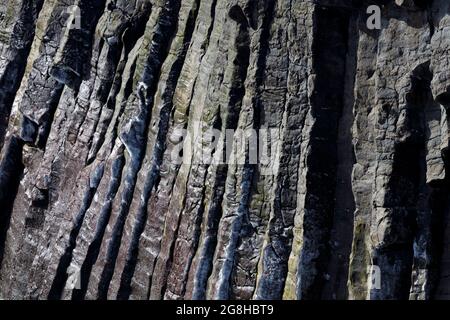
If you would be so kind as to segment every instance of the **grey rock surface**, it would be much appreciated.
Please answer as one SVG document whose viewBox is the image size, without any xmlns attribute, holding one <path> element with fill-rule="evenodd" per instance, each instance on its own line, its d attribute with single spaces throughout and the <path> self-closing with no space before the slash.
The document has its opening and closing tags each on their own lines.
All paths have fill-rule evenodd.
<svg viewBox="0 0 450 320">
<path fill-rule="evenodd" d="M 450 299 L 450 163 L 448 115 L 450 104 L 450 1 L 373 0 L 0 0 L 0 299 L 334 299 Z M 251 162 L 252 152 L 237 135 L 239 131 L 277 133 L 269 148 L 276 155 L 268 161 Z M 367 28 L 367 6 L 376 4 L 381 8 L 381 30 Z M 220 159 L 229 147 L 237 149 L 226 162 L 202 161 L 204 155 Z M 219 133 L 214 139 L 201 139 L 212 127 Z M 185 161 L 174 161 L 174 155 L 182 156 Z"/>
</svg>

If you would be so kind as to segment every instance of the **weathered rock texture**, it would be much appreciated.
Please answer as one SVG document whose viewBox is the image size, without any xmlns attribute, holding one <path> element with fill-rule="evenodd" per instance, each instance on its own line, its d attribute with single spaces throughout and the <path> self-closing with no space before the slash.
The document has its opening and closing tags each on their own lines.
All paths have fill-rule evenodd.
<svg viewBox="0 0 450 320">
<path fill-rule="evenodd" d="M 0 299 L 450 299 L 450 159 L 448 122 L 450 103 L 450 1 L 262 0 L 0 0 Z M 279 132 L 278 171 L 268 174 L 275 164 L 203 163 L 195 160 L 203 148 L 220 155 L 228 142 L 225 129 L 273 129 Z M 222 130 L 216 145 L 196 139 L 188 162 L 173 162 L 170 157 L 179 150 L 181 129 L 200 133 L 211 128 Z M 368 30 L 366 8 L 373 3 L 381 6 L 382 30 Z M 248 158 L 249 148 L 238 156 Z"/>
</svg>

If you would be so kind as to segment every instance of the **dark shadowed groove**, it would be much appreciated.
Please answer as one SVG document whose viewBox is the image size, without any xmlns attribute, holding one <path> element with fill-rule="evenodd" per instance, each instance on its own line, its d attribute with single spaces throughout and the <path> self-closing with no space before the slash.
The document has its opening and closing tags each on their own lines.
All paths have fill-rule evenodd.
<svg viewBox="0 0 450 320">
<path fill-rule="evenodd" d="M 51 91 L 49 99 L 46 102 L 46 106 L 47 110 L 42 117 L 43 123 L 39 126 L 37 138 L 35 143 L 37 147 L 41 149 L 45 149 L 50 133 L 51 129 L 51 125 L 52 125 L 56 110 L 58 106 L 64 89 L 64 85 L 60 83 L 56 83 L 55 88 Z"/>
<path fill-rule="evenodd" d="M 129 133 L 123 133 L 122 139 L 130 154 L 131 163 L 129 165 L 125 179 L 125 185 L 120 206 L 118 217 L 113 228 L 111 240 L 108 247 L 105 264 L 100 279 L 98 286 L 98 299 L 106 299 L 109 285 L 113 275 L 116 261 L 118 255 L 125 222 L 127 218 L 133 195 L 136 182 L 137 175 L 140 169 L 144 155 L 145 147 L 147 140 L 148 125 L 151 115 L 151 109 L 159 78 L 161 67 L 167 56 L 172 40 L 177 28 L 177 20 L 181 2 L 180 0 L 167 0 L 160 14 L 154 35 L 151 48 L 141 81 L 147 85 L 147 90 L 140 90 L 140 113 L 133 123 Z"/>
<path fill-rule="evenodd" d="M 448 176 L 443 181 L 432 183 L 430 195 L 430 205 L 431 213 L 430 222 L 431 238 L 430 253 L 431 260 L 429 266 L 429 276 L 428 299 L 438 299 L 438 294 L 437 294 L 440 283 L 441 265 L 444 249 L 442 246 L 445 236 L 445 226 L 443 222 L 450 211 L 450 200 L 449 196 L 450 192 Z M 446 172 L 448 172 L 449 164 L 447 160 L 446 167 Z"/>
<path fill-rule="evenodd" d="M 441 181 L 436 181 L 431 184 L 430 206 L 432 211 L 431 220 L 431 249 L 430 247 L 431 262 L 429 267 L 430 273 L 429 277 L 430 281 L 429 288 L 429 295 L 425 298 L 437 300 L 448 300 L 450 297 L 450 274 L 449 270 L 450 256 L 450 190 L 450 153 L 448 147 L 441 151 L 445 166 L 445 178 Z M 444 103 L 447 116 L 450 109 L 450 103 Z"/>
<path fill-rule="evenodd" d="M 433 0 L 413 0 L 414 4 L 419 8 L 423 10 L 428 9 L 430 8 L 433 2 Z"/>
<path fill-rule="evenodd" d="M 334 8 L 323 8 L 317 7 L 314 13 L 314 34 L 312 46 L 313 58 L 313 67 L 316 72 L 315 89 L 311 97 L 311 112 L 315 121 L 310 133 L 309 152 L 306 159 L 308 171 L 306 176 L 307 184 L 305 199 L 305 209 L 303 224 L 303 244 L 297 271 L 297 298 L 305 300 L 312 299 L 320 299 L 325 282 L 325 276 L 330 256 L 330 247 L 329 243 L 335 208 L 335 191 L 338 161 L 337 150 L 339 119 L 341 118 L 344 101 L 344 93 L 346 58 L 347 51 L 350 13 L 344 9 Z"/>
<path fill-rule="evenodd" d="M 16 136 L 12 136 L 7 146 L 2 160 L 0 164 L 0 266 L 2 262 L 5 248 L 6 235 L 10 224 L 11 216 L 15 199 L 23 173 L 24 167 L 22 160 L 22 153 L 24 144 L 22 140 Z"/>
<path fill-rule="evenodd" d="M 421 157 L 424 157 L 423 151 L 424 145 L 412 142 L 397 144 L 394 156 L 394 162 L 389 189 L 392 193 L 390 201 L 386 206 L 394 211 L 392 214 L 392 228 L 399 240 L 376 249 L 372 257 L 374 265 L 379 266 L 381 274 L 381 290 L 377 289 L 371 290 L 370 298 L 374 300 L 381 299 L 393 299 L 408 300 L 411 286 L 411 275 L 413 260 L 413 239 L 417 229 L 417 201 L 419 193 L 419 186 L 422 164 Z M 389 242 L 392 239 L 382 239 Z"/>
<path fill-rule="evenodd" d="M 430 252 L 431 258 L 430 269 L 430 279 L 429 294 L 428 298 L 432 300 L 449 300 L 450 298 L 450 209 L 450 148 L 446 140 L 446 146 L 441 150 L 441 154 L 444 164 L 445 175 L 444 179 L 430 182 L 431 189 L 430 204 L 432 212 L 431 219 L 431 245 Z M 440 104 L 445 110 L 441 115 L 446 117 L 447 123 L 450 118 L 450 96 L 447 92 L 434 97 L 433 102 Z M 447 139 L 446 135 L 443 136 Z"/>
<path fill-rule="evenodd" d="M 410 76 L 411 80 L 411 90 L 407 93 L 405 110 L 406 119 L 400 128 L 401 140 L 395 146 L 392 171 L 388 185 L 384 206 L 392 211 L 389 216 L 391 230 L 382 240 L 387 244 L 377 247 L 373 255 L 374 263 L 380 267 L 381 277 L 381 290 L 371 290 L 370 295 L 371 299 L 387 299 L 406 300 L 410 298 L 412 279 L 412 271 L 429 267 L 427 261 L 433 257 L 427 257 L 430 241 L 429 237 L 431 218 L 430 208 L 434 207 L 429 198 L 430 190 L 426 183 L 427 176 L 426 155 L 426 141 L 428 133 L 426 113 L 434 105 L 430 84 L 432 77 L 428 62 L 417 67 Z"/>
<path fill-rule="evenodd" d="M 35 28 L 37 19 L 45 0 L 24 0 L 19 16 L 13 30 L 12 38 L 10 41 L 11 49 L 16 51 L 13 56 L 13 60 L 9 63 L 0 79 L 0 150 L 2 149 L 12 106 L 17 92 L 19 88 L 26 69 L 27 61 L 35 34 Z"/>
<path fill-rule="evenodd" d="M 433 13 L 432 9 L 433 5 L 433 0 L 429 0 L 427 4 L 427 9 L 426 7 L 427 13 L 427 18 L 429 27 L 430 35 L 430 41 L 431 39 L 435 33 L 435 26 L 433 20 Z"/>
<path fill-rule="evenodd" d="M 432 244 L 431 253 L 433 258 L 431 267 L 430 268 L 432 272 L 431 276 L 430 299 L 439 300 L 449 300 L 450 298 L 450 215 L 450 147 L 446 146 L 442 152 L 442 156 L 445 166 L 445 179 L 433 185 L 432 186 L 432 194 L 431 203 L 433 210 L 431 224 Z M 447 92 L 438 96 L 436 99 L 445 109 L 445 114 L 449 122 L 450 106 L 450 96 Z"/>
<path fill-rule="evenodd" d="M 67 41 L 61 49 L 60 56 L 54 63 L 50 70 L 50 74 L 59 82 L 64 84 L 73 89 L 78 88 L 82 80 L 86 80 L 90 75 L 91 64 L 85 62 L 91 61 L 93 44 L 94 40 L 95 29 L 100 18 L 104 11 L 106 0 L 80 0 L 77 4 L 80 11 L 80 28 L 71 28 L 68 33 L 68 37 Z"/>
<path fill-rule="evenodd" d="M 227 119 L 227 124 L 236 123 L 238 122 L 240 111 L 242 106 L 242 102 L 246 92 L 245 83 L 247 76 L 248 69 L 250 61 L 250 40 L 249 29 L 246 20 L 239 20 L 241 16 L 237 13 L 236 16 L 232 15 L 232 9 L 238 6 L 235 6 L 230 9 L 230 16 L 239 24 L 239 31 L 235 41 L 235 45 L 237 53 L 234 63 L 235 65 L 235 70 L 233 70 L 233 81 L 230 93 L 229 105 L 231 110 Z M 246 19 L 243 15 L 242 9 L 238 7 L 243 19 Z"/>
<path fill-rule="evenodd" d="M 104 172 L 104 163 L 101 163 L 93 172 L 90 178 L 83 198 L 81 207 L 76 217 L 71 231 L 69 237 L 69 242 L 65 249 L 64 253 L 60 258 L 54 279 L 48 295 L 48 300 L 56 300 L 60 299 L 66 282 L 68 277 L 67 270 L 71 263 L 73 252 L 76 246 L 76 241 L 82 226 L 86 212 L 90 207 L 95 194 Z"/>
<path fill-rule="evenodd" d="M 112 203 L 116 195 L 120 185 L 123 168 L 125 164 L 125 158 L 123 154 L 121 154 L 113 161 L 111 169 L 111 176 L 103 207 L 100 211 L 94 237 L 90 245 L 89 245 L 87 253 L 80 270 L 81 281 L 80 285 L 80 289 L 74 289 L 72 295 L 72 300 L 79 300 L 84 299 L 87 290 L 92 268 L 97 260 L 104 234 L 110 218 L 112 207 Z"/>
<path fill-rule="evenodd" d="M 209 43 L 214 26 L 215 22 L 215 15 L 217 3 L 218 0 L 212 0 L 211 9 L 210 15 L 212 22 L 209 27 L 206 38 L 205 42 L 203 43 L 201 48 L 206 52 L 207 47 L 208 49 Z"/>
<path fill-rule="evenodd" d="M 439 300 L 448 300 L 450 297 L 450 281 L 449 270 L 450 252 L 449 248 L 450 238 L 450 178 L 448 175 L 450 168 L 448 149 L 445 152 L 446 166 L 446 177 L 444 181 L 432 187 L 431 202 L 432 209 L 431 226 L 432 243 L 431 250 L 430 278 L 429 293 L 428 299 Z"/>
<path fill-rule="evenodd" d="M 198 262 L 198 269 L 195 275 L 192 298 L 196 300 L 204 300 L 206 297 L 207 283 L 213 268 L 213 261 L 218 239 L 217 239 L 219 224 L 223 213 L 221 205 L 224 196 L 226 179 L 228 172 L 228 165 L 224 164 L 219 166 L 213 190 L 212 204 L 208 212 L 208 223 L 202 248 L 201 258 Z M 266 61 L 269 50 L 270 28 L 274 18 L 274 13 L 276 1 L 274 0 L 265 1 L 265 6 L 264 15 L 261 27 L 262 29 L 260 39 L 260 48 L 257 60 L 257 67 L 255 79 L 257 92 L 262 85 L 264 78 L 264 72 L 266 68 Z M 254 114 L 254 128 L 258 129 L 260 125 L 260 107 L 258 98 L 261 94 L 256 94 L 253 101 L 255 105 Z M 229 114 L 226 120 L 225 129 L 236 129 L 239 117 L 239 113 Z M 240 103 L 242 103 L 243 93 L 241 93 L 242 97 Z"/>
<path fill-rule="evenodd" d="M 160 176 L 160 168 L 162 164 L 164 152 L 166 149 L 166 138 L 169 127 L 169 121 L 173 106 L 173 98 L 177 84 L 193 34 L 201 0 L 196 0 L 194 7 L 191 11 L 186 26 L 186 30 L 183 41 L 183 48 L 171 68 L 167 81 L 167 87 L 162 96 L 163 106 L 160 110 L 158 131 L 155 145 L 152 156 L 151 168 L 144 185 L 142 199 L 139 206 L 135 224 L 132 231 L 130 247 L 128 248 L 127 257 L 121 277 L 119 290 L 117 296 L 118 299 L 124 300 L 128 299 L 131 293 L 131 282 L 137 262 L 140 237 L 144 230 L 147 220 L 148 213 L 147 209 L 149 200 L 153 190 L 157 187 Z"/>
<path fill-rule="evenodd" d="M 433 75 L 430 68 L 430 60 L 415 68 L 411 76 L 412 85 L 411 92 L 407 95 L 409 107 L 414 113 L 416 127 L 412 130 L 420 130 L 421 134 L 420 140 L 423 140 L 419 156 L 416 160 L 419 162 L 420 173 L 418 185 L 416 224 L 417 228 L 413 245 L 413 256 L 411 281 L 411 288 L 408 299 L 414 300 L 431 299 L 437 284 L 436 280 L 438 276 L 437 267 L 440 261 L 442 251 L 435 249 L 442 248 L 442 242 L 436 240 L 442 235 L 441 231 L 443 218 L 448 207 L 448 200 L 445 195 L 449 194 L 445 186 L 449 184 L 447 178 L 427 182 L 427 144 L 431 137 L 431 132 L 428 124 L 432 121 L 442 121 L 441 106 L 434 101 L 431 89 L 431 82 Z M 444 169 L 447 173 L 447 164 L 444 156 Z"/>
<path fill-rule="evenodd" d="M 337 153 L 338 153 L 337 164 L 336 182 L 334 218 L 330 241 L 331 251 L 327 274 L 331 277 L 325 284 L 322 295 L 322 299 L 332 299 L 345 300 L 348 296 L 348 291 L 347 287 L 349 263 L 353 237 L 353 231 L 354 213 L 356 206 L 352 188 L 352 174 L 355 158 L 353 147 L 352 135 L 354 98 L 354 89 L 356 72 L 358 39 L 357 28 L 357 12 L 353 12 L 351 16 L 348 33 L 348 51 L 346 61 L 345 80 L 344 97 L 342 115 L 339 121 L 339 127 Z"/>
</svg>

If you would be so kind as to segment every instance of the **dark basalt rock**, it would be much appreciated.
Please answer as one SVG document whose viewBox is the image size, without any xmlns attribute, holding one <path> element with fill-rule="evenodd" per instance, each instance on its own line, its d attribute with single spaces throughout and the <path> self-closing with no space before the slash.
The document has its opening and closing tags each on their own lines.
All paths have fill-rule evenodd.
<svg viewBox="0 0 450 320">
<path fill-rule="evenodd" d="M 256 299 L 450 299 L 450 183 L 448 114 L 450 105 L 450 2 L 446 0 L 423 1 L 415 0 L 95 0 L 0 0 L 0 299 Z M 263 147 L 248 147 L 239 139 L 238 130 L 267 132 L 271 142 L 267 152 L 275 154 L 273 161 L 252 163 L 252 152 Z M 381 10 L 381 30 L 367 28 L 367 6 L 378 5 Z M 200 161 L 206 153 L 208 158 L 228 156 L 228 163 Z M 215 128 L 214 138 L 200 136 Z M 229 146 L 240 150 L 237 154 L 227 153 Z M 172 161 L 182 155 L 185 162 Z M 189 136 L 195 138 L 189 150 Z"/>
</svg>

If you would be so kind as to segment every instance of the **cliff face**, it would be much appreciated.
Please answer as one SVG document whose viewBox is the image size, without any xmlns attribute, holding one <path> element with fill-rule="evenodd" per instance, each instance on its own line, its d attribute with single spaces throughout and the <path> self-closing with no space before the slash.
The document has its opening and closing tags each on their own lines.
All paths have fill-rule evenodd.
<svg viewBox="0 0 450 320">
<path fill-rule="evenodd" d="M 448 114 L 450 105 L 450 1 L 222 0 L 0 0 L 0 298 L 10 299 L 450 299 L 450 179 Z M 268 140 L 269 161 L 249 161 L 254 151 L 239 139 L 239 132 L 257 132 L 258 149 L 264 149 L 259 142 Z M 371 3 L 381 6 L 381 29 L 368 30 L 366 9 Z M 225 161 L 199 161 L 206 154 L 219 158 L 229 147 L 238 149 Z M 203 138 L 212 127 L 217 132 L 213 139 Z"/>
</svg>

